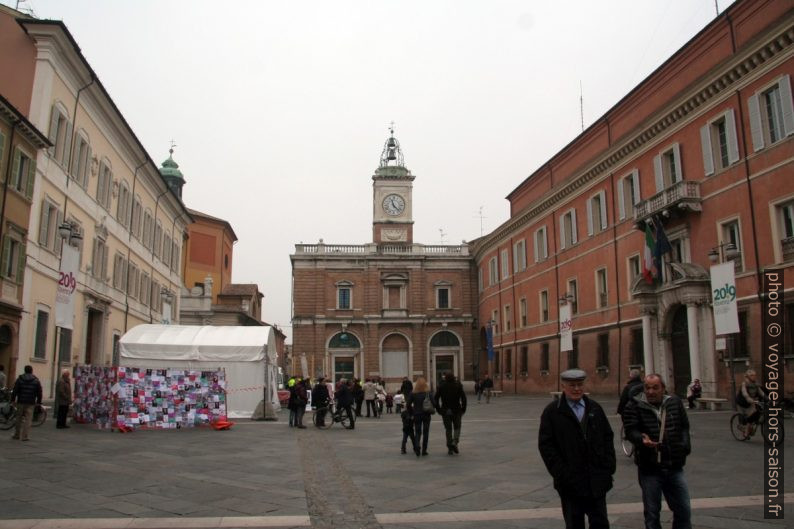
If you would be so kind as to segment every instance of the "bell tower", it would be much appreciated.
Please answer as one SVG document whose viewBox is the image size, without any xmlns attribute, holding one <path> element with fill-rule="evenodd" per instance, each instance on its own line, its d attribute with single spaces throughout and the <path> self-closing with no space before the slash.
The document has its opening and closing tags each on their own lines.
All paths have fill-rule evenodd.
<svg viewBox="0 0 794 529">
<path fill-rule="evenodd" d="M 398 141 L 394 136 L 394 129 L 393 124 L 390 128 L 390 134 L 385 143 L 380 159 L 380 163 L 373 176 L 373 241 L 378 244 L 411 244 L 413 240 L 412 197 L 412 188 L 414 177 L 404 164 L 403 155 Z"/>
</svg>

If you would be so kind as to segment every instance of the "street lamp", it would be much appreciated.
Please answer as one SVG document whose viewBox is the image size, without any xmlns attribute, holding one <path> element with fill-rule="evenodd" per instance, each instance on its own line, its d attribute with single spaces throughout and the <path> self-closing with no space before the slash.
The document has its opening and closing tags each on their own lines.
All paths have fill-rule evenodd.
<svg viewBox="0 0 794 529">
<path fill-rule="evenodd" d="M 714 264 L 720 264 L 737 259 L 740 255 L 740 252 L 732 241 L 721 242 L 716 246 L 711 249 L 708 253 L 709 260 Z M 736 397 L 735 366 L 734 365 L 734 341 L 730 339 L 727 345 L 729 356 L 729 362 L 731 389 L 732 395 L 733 409 L 737 410 Z"/>
<path fill-rule="evenodd" d="M 72 222 L 64 221 L 58 227 L 58 232 L 62 242 L 78 248 L 83 237 L 78 226 Z M 58 326 L 56 317 L 55 334 L 53 356 L 51 384 L 51 396 L 54 396 L 57 377 L 57 367 L 62 360 L 60 356 L 59 348 L 61 344 L 62 327 Z M 59 260 L 59 270 L 62 270 L 62 262 L 63 258 L 61 253 Z M 69 358 L 68 355 L 65 360 L 68 362 Z"/>
</svg>

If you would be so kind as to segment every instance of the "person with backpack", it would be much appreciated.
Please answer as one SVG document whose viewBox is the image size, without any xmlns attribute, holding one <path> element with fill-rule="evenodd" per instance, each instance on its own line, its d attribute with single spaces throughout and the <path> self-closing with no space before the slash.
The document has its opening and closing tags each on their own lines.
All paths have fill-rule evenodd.
<svg viewBox="0 0 794 529">
<path fill-rule="evenodd" d="M 12 439 L 24 441 L 28 441 L 34 410 L 36 407 L 41 406 L 42 398 L 42 387 L 38 378 L 34 375 L 32 366 L 28 365 L 24 367 L 24 373 L 19 376 L 14 385 L 11 398 L 12 403 L 17 402 L 18 408 L 15 430 Z"/>
<path fill-rule="evenodd" d="M 466 413 L 467 401 L 466 396 L 461 383 L 457 381 L 453 373 L 447 372 L 444 376 L 443 380 L 436 391 L 435 398 L 439 414 L 442 418 L 446 434 L 446 442 L 449 455 L 458 454 L 459 452 L 458 446 L 460 437 L 462 415 Z"/>
<path fill-rule="evenodd" d="M 414 451 L 417 457 L 421 455 L 428 456 L 427 450 L 429 438 L 429 431 L 430 423 L 436 407 L 433 401 L 432 395 L 427 382 L 423 377 L 419 377 L 414 385 L 413 392 L 407 397 L 407 409 L 409 413 L 413 418 L 414 430 Z"/>
</svg>

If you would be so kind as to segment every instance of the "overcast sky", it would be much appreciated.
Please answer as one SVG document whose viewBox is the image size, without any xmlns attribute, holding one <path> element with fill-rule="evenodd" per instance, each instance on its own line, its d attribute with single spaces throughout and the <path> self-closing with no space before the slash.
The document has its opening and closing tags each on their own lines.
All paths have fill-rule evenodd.
<svg viewBox="0 0 794 529">
<path fill-rule="evenodd" d="M 458 244 L 492 230 L 510 216 L 505 198 L 519 183 L 580 133 L 580 84 L 585 127 L 590 125 L 716 16 L 714 0 L 529 1 L 525 0 L 213 1 L 128 1 L 28 0 L 19 4 L 41 18 L 63 20 L 109 93 L 155 162 L 167 159 L 170 139 L 177 143 L 174 156 L 187 180 L 182 196 L 186 206 L 229 221 L 239 238 L 234 250 L 233 282 L 258 284 L 264 297 L 263 320 L 279 325 L 291 339 L 291 270 L 289 256 L 297 242 L 366 244 L 372 240 L 372 177 L 392 120 L 407 166 L 414 173 L 414 241 L 427 244 Z M 719 0 L 720 12 L 731 2 Z M 14 8 L 16 1 L 0 0 Z"/>
</svg>

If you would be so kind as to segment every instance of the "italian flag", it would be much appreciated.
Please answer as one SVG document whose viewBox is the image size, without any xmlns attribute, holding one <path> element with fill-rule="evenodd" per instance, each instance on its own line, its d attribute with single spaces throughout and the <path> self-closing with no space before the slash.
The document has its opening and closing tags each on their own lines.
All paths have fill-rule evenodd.
<svg viewBox="0 0 794 529">
<path fill-rule="evenodd" d="M 645 228 L 645 243 L 642 269 L 642 273 L 647 283 L 653 283 L 655 274 L 654 268 L 653 251 L 655 244 L 650 226 L 647 222 Z"/>
</svg>

